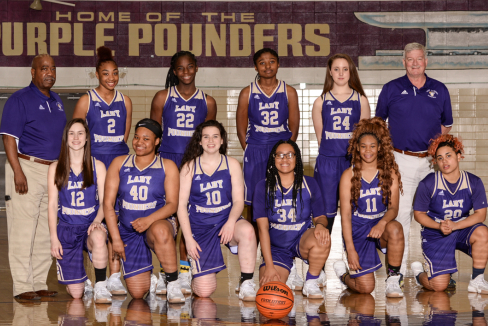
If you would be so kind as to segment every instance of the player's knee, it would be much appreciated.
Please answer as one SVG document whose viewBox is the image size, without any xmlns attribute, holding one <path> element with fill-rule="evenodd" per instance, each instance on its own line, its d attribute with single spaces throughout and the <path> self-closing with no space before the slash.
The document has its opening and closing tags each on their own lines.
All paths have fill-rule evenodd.
<svg viewBox="0 0 488 326">
<path fill-rule="evenodd" d="M 256 242 L 256 236 L 254 230 L 254 229 L 250 223 L 241 223 L 240 227 L 239 225 L 240 230 L 239 231 L 241 234 L 242 235 L 240 241 L 241 242 L 245 241 L 247 243 L 251 243 Z"/>
<path fill-rule="evenodd" d="M 436 278 L 434 278 L 429 281 L 430 285 L 431 286 L 433 291 L 437 292 L 441 292 L 446 290 L 448 286 L 450 278 L 440 278 L 442 279 Z"/>
<path fill-rule="evenodd" d="M 403 228 L 401 224 L 397 221 L 392 221 L 387 224 L 387 230 L 389 234 L 390 237 L 394 239 L 398 239 L 399 240 L 404 238 Z"/>
<path fill-rule="evenodd" d="M 165 227 L 161 225 L 159 225 L 154 228 L 150 231 L 154 234 L 155 242 L 161 245 L 166 245 L 169 241 L 173 241 L 173 235 L 168 228 Z"/>
<path fill-rule="evenodd" d="M 197 282 L 193 282 L 192 284 L 192 288 L 195 295 L 202 298 L 207 298 L 211 296 L 216 289 L 216 284 L 210 283 Z"/>
<path fill-rule="evenodd" d="M 488 243 L 488 227 L 482 226 L 476 228 L 471 237 L 477 242 Z"/>
<path fill-rule="evenodd" d="M 150 273 L 148 272 L 144 272 L 146 273 L 136 275 L 132 277 L 126 279 L 126 282 L 128 290 L 131 295 L 134 299 L 140 299 L 149 291 L 150 285 Z"/>
<path fill-rule="evenodd" d="M 84 291 L 84 283 L 78 283 L 76 284 L 71 284 L 67 285 L 67 291 L 74 299 L 78 299 L 82 298 Z"/>
<path fill-rule="evenodd" d="M 90 234 L 90 238 L 94 247 L 95 248 L 99 248 L 106 247 L 106 242 L 107 236 L 105 232 L 100 230 L 93 230 Z"/>
<path fill-rule="evenodd" d="M 133 299 L 142 299 L 147 292 L 149 291 L 149 287 L 140 288 L 133 286 L 128 286 L 128 290 Z"/>
<path fill-rule="evenodd" d="M 373 292 L 374 288 L 374 284 L 371 285 L 367 284 L 361 284 L 357 286 L 357 291 L 361 294 L 369 294 Z"/>
</svg>

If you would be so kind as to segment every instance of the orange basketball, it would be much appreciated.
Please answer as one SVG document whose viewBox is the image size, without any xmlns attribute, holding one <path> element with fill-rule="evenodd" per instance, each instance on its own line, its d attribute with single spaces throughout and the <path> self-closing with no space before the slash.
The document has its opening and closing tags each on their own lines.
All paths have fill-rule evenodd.
<svg viewBox="0 0 488 326">
<path fill-rule="evenodd" d="M 294 297 L 291 289 L 286 284 L 275 281 L 264 284 L 258 291 L 256 295 L 256 302 L 258 310 L 264 317 L 271 319 L 278 319 L 284 317 L 292 310 L 294 302 Z"/>
</svg>

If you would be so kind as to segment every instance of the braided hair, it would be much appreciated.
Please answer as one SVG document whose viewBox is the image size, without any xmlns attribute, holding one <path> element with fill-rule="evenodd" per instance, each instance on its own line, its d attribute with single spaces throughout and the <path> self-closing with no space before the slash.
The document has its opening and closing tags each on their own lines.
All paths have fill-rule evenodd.
<svg viewBox="0 0 488 326">
<path fill-rule="evenodd" d="M 98 72 L 101 67 L 102 64 L 108 62 L 113 62 L 117 67 L 117 64 L 114 59 L 112 54 L 112 50 L 109 48 L 105 46 L 100 46 L 102 47 L 97 48 L 97 54 L 98 60 L 96 66 L 96 71 Z"/>
<path fill-rule="evenodd" d="M 182 57 L 186 56 L 190 57 L 190 59 L 194 61 L 196 67 L 197 65 L 197 60 L 195 56 L 192 52 L 188 51 L 179 51 L 172 56 L 171 61 L 170 67 L 167 74 L 165 85 L 165 89 L 167 89 L 170 87 L 175 86 L 179 84 L 179 80 L 176 75 L 175 76 L 174 70 L 176 70 L 176 65 L 179 58 Z"/>
<path fill-rule="evenodd" d="M 265 53 L 269 53 L 275 57 L 279 65 L 279 57 L 276 51 L 270 48 L 263 48 L 255 53 L 253 57 L 254 66 L 257 67 L 257 62 L 261 55 Z M 258 72 L 254 80 L 256 81 L 260 79 L 259 74 Z"/>
<path fill-rule="evenodd" d="M 300 197 L 300 201 L 303 210 L 302 186 L 304 173 L 301 152 L 297 144 L 293 140 L 289 139 L 290 140 L 280 140 L 274 145 L 268 159 L 266 174 L 266 180 L 265 184 L 266 190 L 266 211 L 271 210 L 274 214 L 274 204 L 276 191 L 278 187 L 281 191 L 282 197 L 283 200 L 283 188 L 278 170 L 275 164 L 275 157 L 277 149 L 281 144 L 290 144 L 294 149 L 296 156 L 296 164 L 294 169 L 295 177 L 293 185 L 292 198 L 292 206 L 295 210 L 296 214 L 296 199 L 299 192 Z"/>
</svg>

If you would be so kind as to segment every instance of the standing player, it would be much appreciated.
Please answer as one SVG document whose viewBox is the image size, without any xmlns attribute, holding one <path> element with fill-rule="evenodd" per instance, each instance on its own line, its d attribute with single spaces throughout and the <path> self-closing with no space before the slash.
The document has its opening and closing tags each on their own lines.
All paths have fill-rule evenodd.
<svg viewBox="0 0 488 326">
<path fill-rule="evenodd" d="M 282 282 L 287 280 L 295 257 L 299 257 L 310 265 L 303 288 L 303 295 L 313 299 L 323 299 L 323 294 L 318 286 L 317 279 L 324 264 L 329 254 L 331 244 L 329 232 L 327 228 L 327 221 L 319 187 L 314 179 L 303 175 L 303 167 L 300 150 L 294 141 L 290 140 L 285 141 L 280 140 L 273 148 L 269 156 L 266 172 L 266 179 L 259 182 L 254 190 L 253 201 L 253 217 L 258 226 L 263 262 L 260 267 L 260 285 L 276 280 Z M 311 229 L 312 223 L 311 215 L 315 224 L 315 228 Z"/>
<path fill-rule="evenodd" d="M 223 126 L 215 120 L 210 120 L 198 125 L 186 149 L 182 162 L 180 181 L 180 190 L 178 210 L 178 216 L 185 239 L 188 252 L 191 258 L 193 279 L 192 284 L 193 293 L 201 297 L 208 297 L 215 291 L 217 284 L 216 273 L 226 268 L 221 251 L 220 244 L 226 244 L 233 254 L 238 254 L 241 271 L 241 278 L 236 290 L 239 291 L 239 298 L 245 301 L 254 301 L 256 293 L 253 277 L 257 251 L 257 246 L 254 230 L 251 224 L 241 217 L 241 213 L 244 207 L 244 191 L 241 166 L 236 159 L 226 156 L 227 144 L 227 134 Z"/>
<path fill-rule="evenodd" d="M 92 158 L 90 149 L 91 143 L 89 130 L 84 120 L 78 118 L 70 121 L 64 129 L 61 148 L 58 161 L 50 165 L 48 173 L 48 217 L 51 240 L 51 255 L 57 259 L 57 268 L 58 282 L 67 286 L 67 292 L 75 299 L 81 298 L 84 292 L 84 282 L 87 278 L 83 262 L 83 250 L 89 252 L 94 265 L 96 281 L 94 292 L 95 303 L 111 303 L 111 294 L 107 291 L 106 270 L 108 253 L 106 244 L 107 234 L 101 223 L 103 219 L 103 209 L 98 203 L 103 200 L 106 169 L 103 163 Z"/>
<path fill-rule="evenodd" d="M 132 144 L 136 155 L 121 156 L 114 159 L 108 171 L 105 189 L 104 210 L 106 222 L 112 239 L 114 255 L 122 258 L 124 275 L 129 292 L 134 299 L 142 298 L 150 288 L 151 279 L 150 275 L 153 268 L 151 250 L 153 250 L 166 271 L 167 291 L 167 298 L 170 303 L 183 303 L 185 300 L 178 281 L 177 258 L 174 238 L 176 234 L 176 224 L 173 215 L 176 211 L 178 198 L 179 185 L 178 170 L 173 162 L 156 155 L 161 135 L 161 127 L 158 122 L 150 119 L 143 119 L 136 124 L 134 138 Z M 116 198 L 120 201 L 119 214 L 117 219 L 114 208 Z M 116 225 L 119 218 L 120 226 Z"/>
<path fill-rule="evenodd" d="M 96 67 L 96 76 L 99 81 L 99 86 L 81 97 L 77 103 L 73 114 L 73 118 L 80 118 L 86 121 L 91 133 L 92 153 L 95 158 L 105 164 L 106 169 L 108 169 L 113 159 L 121 155 L 126 155 L 130 152 L 126 143 L 129 135 L 132 117 L 132 103 L 129 97 L 114 89 L 119 82 L 119 74 L 118 67 L 109 48 L 102 46 L 97 49 L 97 53 L 98 59 Z M 108 281 L 108 289 L 113 294 L 123 295 L 127 292 L 120 280 L 120 263 L 118 259 L 113 259 L 109 257 L 110 271 L 111 275 Z M 111 242 L 109 242 L 109 256 L 112 253 L 111 246 Z"/>
<path fill-rule="evenodd" d="M 214 98 L 206 94 L 195 86 L 195 77 L 198 70 L 197 61 L 194 55 L 188 51 L 179 51 L 172 57 L 165 84 L 165 89 L 158 92 L 154 97 L 151 106 L 151 119 L 162 122 L 163 130 L 163 137 L 159 151 L 161 157 L 172 160 L 180 169 L 185 149 L 196 127 L 204 121 L 216 119 L 217 107 Z M 187 259 L 184 237 L 180 241 L 180 282 L 184 293 L 191 293 L 191 280 L 190 265 Z M 161 270 L 158 286 L 158 292 L 163 289 L 163 270 Z"/>
<path fill-rule="evenodd" d="M 343 283 L 354 291 L 361 293 L 371 293 L 375 287 L 375 280 L 373 272 L 379 269 L 382 265 L 376 249 L 380 249 L 387 254 L 388 262 L 386 286 L 386 297 L 403 297 L 403 293 L 400 287 L 403 282 L 403 277 L 400 270 L 404 246 L 403 232 L 401 224 L 394 220 L 398 212 L 399 193 L 402 187 L 400 174 L 394 159 L 390 135 L 385 122 L 380 118 L 360 120 L 353 132 L 349 145 L 348 152 L 352 157 L 352 167 L 348 168 L 343 174 L 340 181 L 340 189 L 341 211 L 343 238 L 347 255 L 350 271 L 347 270 L 346 265 L 343 261 L 334 262 L 334 270 Z"/>
<path fill-rule="evenodd" d="M 421 237 L 423 254 L 425 258 L 425 270 L 420 262 L 414 262 L 411 266 L 418 284 L 429 290 L 438 291 L 443 291 L 449 286 L 450 274 L 457 272 L 455 256 L 455 251 L 460 250 L 473 258 L 473 269 L 467 292 L 488 294 L 488 284 L 483 277 L 488 257 L 488 228 L 482 223 L 486 220 L 487 202 L 485 190 L 482 180 L 475 175 L 459 169 L 459 163 L 463 156 L 464 151 L 462 142 L 454 136 L 448 134 L 439 136 L 431 142 L 428 152 L 433 158 L 440 170 L 430 174 L 421 181 L 417 190 L 414 205 L 414 219 L 422 225 Z M 473 208 L 474 214 L 469 213 Z"/>
</svg>

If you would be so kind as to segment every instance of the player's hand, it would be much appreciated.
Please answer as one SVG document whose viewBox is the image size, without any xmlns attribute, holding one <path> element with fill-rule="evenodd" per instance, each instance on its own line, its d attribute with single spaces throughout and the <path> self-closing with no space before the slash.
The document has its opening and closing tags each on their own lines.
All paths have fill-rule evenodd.
<svg viewBox="0 0 488 326">
<path fill-rule="evenodd" d="M 148 217 L 142 217 L 130 222 L 132 226 L 137 232 L 141 233 L 145 231 L 151 226 L 152 222 Z"/>
<path fill-rule="evenodd" d="M 458 230 L 457 229 L 457 223 L 451 220 L 445 220 L 444 222 L 451 230 L 452 231 Z"/>
<path fill-rule="evenodd" d="M 453 230 L 452 229 L 448 222 L 450 221 L 441 221 L 440 224 L 440 230 L 444 235 L 448 235 L 452 233 Z"/>
<path fill-rule="evenodd" d="M 330 237 L 329 230 L 321 224 L 317 224 L 314 230 L 314 235 L 321 245 L 324 245 L 330 241 Z"/>
<path fill-rule="evenodd" d="M 266 266 L 265 269 L 264 273 L 261 276 L 259 282 L 260 280 L 260 286 L 261 286 L 269 282 L 276 281 L 280 282 L 281 281 L 280 276 L 274 267 L 274 265 L 272 266 Z"/>
<path fill-rule="evenodd" d="M 185 240 L 187 252 L 190 257 L 194 260 L 198 261 L 200 257 L 199 252 L 200 251 L 201 252 L 202 250 L 199 245 L 193 238 L 188 239 L 187 240 L 185 236 Z"/>
<path fill-rule="evenodd" d="M 63 251 L 62 245 L 61 244 L 57 237 L 56 239 L 51 239 L 51 253 L 52 257 L 53 257 L 60 260 L 62 259 Z"/>
<path fill-rule="evenodd" d="M 358 270 L 362 270 L 362 268 L 359 263 L 359 257 L 355 249 L 347 252 L 349 267 L 350 270 L 354 270 L 354 271 Z"/>
<path fill-rule="evenodd" d="M 87 231 L 87 234 L 90 235 L 90 234 L 93 230 L 98 229 L 102 231 L 105 231 L 105 229 L 101 223 L 99 222 L 93 221 L 91 225 L 89 227 Z"/>
<path fill-rule="evenodd" d="M 19 171 L 18 173 L 14 173 L 14 179 L 15 187 L 15 191 L 21 195 L 26 194 L 27 194 L 28 190 L 28 187 L 27 180 L 23 171 Z"/>
<path fill-rule="evenodd" d="M 113 260 L 122 258 L 124 262 L 126 261 L 125 250 L 126 244 L 124 244 L 122 240 L 118 240 L 116 241 L 112 241 L 112 251 L 113 253 L 112 258 Z"/>
<path fill-rule="evenodd" d="M 378 239 L 381 237 L 384 232 L 386 225 L 386 223 L 382 221 L 379 221 L 370 231 L 368 235 L 368 237 Z"/>
<path fill-rule="evenodd" d="M 227 221 L 223 226 L 218 235 L 219 237 L 220 235 L 221 239 L 220 243 L 222 244 L 226 244 L 230 242 L 232 240 L 234 232 L 235 225 L 236 223 L 232 221 Z"/>
</svg>

